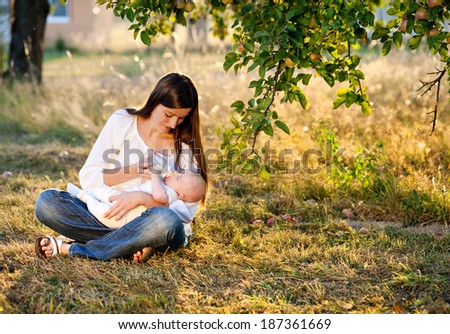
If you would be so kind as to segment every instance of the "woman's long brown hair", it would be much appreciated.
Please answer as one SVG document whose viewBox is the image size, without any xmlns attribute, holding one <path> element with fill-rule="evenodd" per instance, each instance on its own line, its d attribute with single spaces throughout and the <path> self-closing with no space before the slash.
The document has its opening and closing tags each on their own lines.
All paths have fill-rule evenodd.
<svg viewBox="0 0 450 334">
<path fill-rule="evenodd" d="M 187 108 L 191 109 L 188 115 L 173 131 L 175 142 L 175 147 L 176 157 L 175 168 L 180 169 L 180 153 L 182 153 L 182 143 L 189 145 L 192 150 L 196 165 L 208 188 L 208 179 L 206 162 L 201 135 L 200 122 L 198 103 L 198 93 L 191 79 L 185 75 L 177 73 L 169 73 L 160 79 L 145 104 L 141 109 L 127 109 L 128 113 L 134 115 L 146 118 L 150 117 L 155 107 L 160 104 L 171 109 Z M 206 201 L 206 194 L 201 202 L 203 206 Z"/>
</svg>

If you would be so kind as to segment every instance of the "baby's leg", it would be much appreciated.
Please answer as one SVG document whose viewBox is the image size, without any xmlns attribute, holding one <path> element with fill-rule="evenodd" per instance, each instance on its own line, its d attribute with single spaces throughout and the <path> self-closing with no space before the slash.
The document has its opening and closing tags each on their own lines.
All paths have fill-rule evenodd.
<svg viewBox="0 0 450 334">
<path fill-rule="evenodd" d="M 70 182 L 67 186 L 67 190 L 68 192 L 82 201 L 87 204 L 89 200 L 93 199 L 91 198 L 97 199 L 94 193 L 90 192 L 86 190 L 83 190 L 79 188 L 71 183 Z"/>
<path fill-rule="evenodd" d="M 76 197 L 78 197 L 79 194 L 82 190 L 73 184 L 71 183 L 70 182 L 67 186 L 67 191 L 71 194 Z"/>
</svg>

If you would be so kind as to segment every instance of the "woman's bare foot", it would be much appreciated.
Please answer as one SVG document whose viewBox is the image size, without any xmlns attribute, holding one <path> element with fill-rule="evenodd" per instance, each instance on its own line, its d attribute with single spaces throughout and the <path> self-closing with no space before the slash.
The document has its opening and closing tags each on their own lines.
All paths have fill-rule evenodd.
<svg viewBox="0 0 450 334">
<path fill-rule="evenodd" d="M 37 239 L 38 243 L 36 251 L 40 255 L 47 258 L 50 258 L 56 255 L 68 255 L 68 250 L 70 245 L 66 243 L 61 240 L 50 237 L 40 237 Z"/>
<path fill-rule="evenodd" d="M 133 254 L 133 261 L 137 263 L 141 262 L 140 261 L 145 248 L 141 251 L 137 251 L 137 252 Z"/>
<path fill-rule="evenodd" d="M 154 253 L 154 249 L 151 247 L 144 247 L 141 251 L 137 251 L 137 252 L 133 254 L 133 261 L 137 263 L 143 263 Z"/>
</svg>

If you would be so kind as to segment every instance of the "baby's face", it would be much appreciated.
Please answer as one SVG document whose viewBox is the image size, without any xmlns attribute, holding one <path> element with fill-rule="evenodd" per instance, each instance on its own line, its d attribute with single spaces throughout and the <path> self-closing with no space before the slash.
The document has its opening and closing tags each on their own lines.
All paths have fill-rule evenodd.
<svg viewBox="0 0 450 334">
<path fill-rule="evenodd" d="M 205 194 L 206 186 L 203 179 L 200 175 L 185 171 L 180 173 L 175 171 L 166 176 L 165 181 L 164 179 L 165 184 L 173 189 L 177 192 L 180 199 L 187 202 L 196 202 L 202 199 Z"/>
<path fill-rule="evenodd" d="M 178 191 L 183 192 L 189 187 L 189 181 L 191 177 L 195 177 L 194 175 L 189 173 L 190 172 L 180 173 L 176 171 L 173 171 L 166 176 L 164 181 L 166 185 Z"/>
</svg>

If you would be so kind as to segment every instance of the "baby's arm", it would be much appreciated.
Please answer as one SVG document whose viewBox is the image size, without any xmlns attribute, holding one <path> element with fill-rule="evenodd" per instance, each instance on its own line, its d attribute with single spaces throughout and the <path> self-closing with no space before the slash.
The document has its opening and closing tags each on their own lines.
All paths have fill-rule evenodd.
<svg viewBox="0 0 450 334">
<path fill-rule="evenodd" d="M 158 202 L 163 203 L 168 203 L 169 199 L 169 197 L 166 192 L 165 190 L 162 176 L 160 174 L 152 173 L 151 176 L 151 182 L 153 199 Z"/>
</svg>

